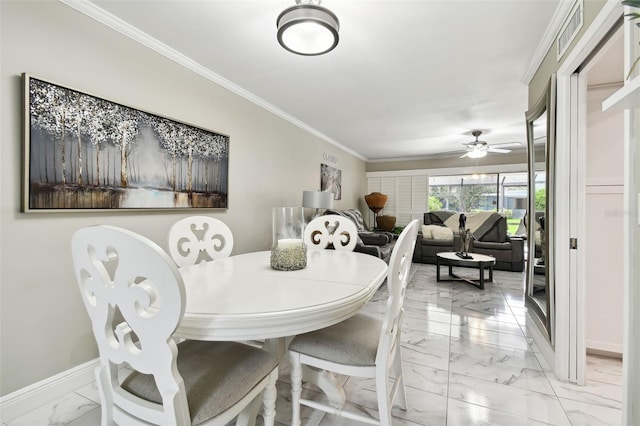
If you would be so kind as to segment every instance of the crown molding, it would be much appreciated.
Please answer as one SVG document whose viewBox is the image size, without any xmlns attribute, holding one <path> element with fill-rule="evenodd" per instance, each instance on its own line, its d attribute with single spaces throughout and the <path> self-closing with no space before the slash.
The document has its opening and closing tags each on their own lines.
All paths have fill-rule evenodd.
<svg viewBox="0 0 640 426">
<path fill-rule="evenodd" d="M 110 13 L 90 2 L 85 0 L 57 0 L 60 2 L 118 32 L 168 58 L 195 73 L 251 102 L 326 142 L 366 162 L 367 158 L 331 138 L 241 87 L 213 72 L 195 61 Z"/>
<path fill-rule="evenodd" d="M 366 178 L 385 177 L 416 176 L 438 176 L 455 175 L 481 173 L 489 174 L 498 173 L 526 173 L 528 165 L 525 163 L 517 163 L 513 164 L 476 166 L 462 166 L 456 167 L 438 168 L 403 170 L 377 171 L 370 171 L 365 173 Z"/>
<path fill-rule="evenodd" d="M 569 1 L 565 0 L 560 0 L 552 19 L 546 29 L 543 37 L 535 51 L 528 69 L 522 78 L 522 82 L 528 86 L 551 47 L 556 40 L 557 35 L 577 0 L 573 0 Z"/>
</svg>

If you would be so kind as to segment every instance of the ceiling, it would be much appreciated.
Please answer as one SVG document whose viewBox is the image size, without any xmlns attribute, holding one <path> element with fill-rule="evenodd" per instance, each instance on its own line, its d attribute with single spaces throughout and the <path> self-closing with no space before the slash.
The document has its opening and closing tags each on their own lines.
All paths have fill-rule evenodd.
<svg viewBox="0 0 640 426">
<path fill-rule="evenodd" d="M 321 4 L 335 13 L 340 21 L 340 42 L 334 51 L 318 57 L 298 56 L 283 49 L 276 40 L 276 17 L 286 8 L 295 4 L 294 0 L 185 0 L 137 1 L 95 0 L 93 13 L 105 22 L 116 22 L 120 31 L 134 35 L 157 50 L 179 57 L 224 86 L 321 137 L 369 161 L 412 159 L 438 154 L 464 150 L 464 144 L 474 140 L 470 133 L 477 128 L 483 131 L 481 139 L 491 144 L 525 142 L 524 114 L 527 108 L 527 89 L 523 79 L 560 0 L 412 0 L 326 0 Z"/>
</svg>

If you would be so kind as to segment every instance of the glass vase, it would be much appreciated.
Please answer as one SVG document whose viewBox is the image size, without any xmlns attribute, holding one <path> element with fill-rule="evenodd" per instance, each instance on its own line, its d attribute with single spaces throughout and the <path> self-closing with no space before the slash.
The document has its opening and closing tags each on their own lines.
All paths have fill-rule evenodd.
<svg viewBox="0 0 640 426">
<path fill-rule="evenodd" d="M 273 269 L 287 271 L 297 270 L 305 268 L 307 263 L 307 250 L 303 240 L 305 222 L 304 219 L 304 212 L 302 207 L 275 207 L 272 212 L 272 221 L 273 237 L 270 262 Z"/>
</svg>

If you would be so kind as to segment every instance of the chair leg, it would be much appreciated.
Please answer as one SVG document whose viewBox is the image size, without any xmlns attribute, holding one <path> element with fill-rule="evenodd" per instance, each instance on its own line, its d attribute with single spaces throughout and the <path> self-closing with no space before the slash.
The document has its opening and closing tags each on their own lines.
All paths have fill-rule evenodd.
<svg viewBox="0 0 640 426">
<path fill-rule="evenodd" d="M 113 408 L 114 404 L 113 397 L 108 384 L 111 379 L 107 370 L 103 365 L 99 365 L 94 372 L 98 389 L 100 394 L 101 406 L 101 426 L 112 426 L 116 424 L 113 417 Z"/>
<path fill-rule="evenodd" d="M 292 413 L 291 426 L 298 426 L 301 424 L 300 413 L 300 402 L 302 387 L 302 368 L 299 354 L 292 352 L 290 353 L 291 373 L 291 387 L 292 409 Z"/>
<path fill-rule="evenodd" d="M 401 351 L 400 347 L 400 343 L 398 343 L 398 347 L 396 353 L 396 355 L 393 362 L 394 366 L 394 372 L 397 390 L 397 394 L 398 404 L 402 410 L 407 410 L 407 402 L 406 395 L 403 372 Z M 392 400 L 391 405 L 395 402 Z"/>
<path fill-rule="evenodd" d="M 393 402 L 390 397 L 388 379 L 386 374 L 377 374 L 376 379 L 376 389 L 378 404 L 378 408 L 380 423 L 381 426 L 392 426 L 392 418 L 391 411 Z"/>
<path fill-rule="evenodd" d="M 271 373 L 269 378 L 269 382 L 267 386 L 263 392 L 263 400 L 264 410 L 263 417 L 265 426 L 273 426 L 275 421 L 276 409 L 276 404 L 277 394 L 276 383 L 278 376 L 278 369 Z"/>
</svg>

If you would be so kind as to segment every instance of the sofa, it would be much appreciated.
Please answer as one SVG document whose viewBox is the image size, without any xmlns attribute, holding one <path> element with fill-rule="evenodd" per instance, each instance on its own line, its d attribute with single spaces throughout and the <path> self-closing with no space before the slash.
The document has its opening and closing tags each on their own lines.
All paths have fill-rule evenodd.
<svg viewBox="0 0 640 426">
<path fill-rule="evenodd" d="M 368 230 L 364 222 L 363 217 L 360 211 L 356 209 L 339 210 L 333 209 L 327 209 L 324 214 L 329 215 L 339 215 L 350 219 L 355 223 L 358 230 L 358 241 L 354 250 L 355 251 L 375 256 L 383 260 L 388 263 L 397 238 L 397 236 L 389 232 L 383 231 L 372 231 Z"/>
<path fill-rule="evenodd" d="M 474 212 L 472 213 L 464 213 L 467 218 L 466 228 L 471 230 L 472 238 L 470 243 L 469 252 L 493 256 L 497 261 L 493 269 L 518 272 L 524 271 L 524 238 L 507 235 L 507 222 L 506 217 L 496 212 Z M 436 253 L 456 251 L 460 251 L 460 238 L 458 234 L 460 213 L 449 211 L 432 211 L 423 214 L 423 225 L 417 237 L 413 262 L 436 264 Z"/>
</svg>

